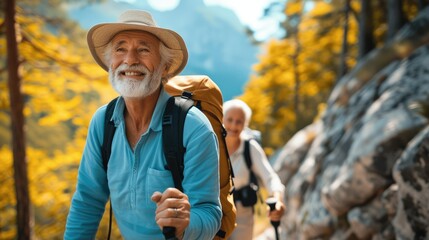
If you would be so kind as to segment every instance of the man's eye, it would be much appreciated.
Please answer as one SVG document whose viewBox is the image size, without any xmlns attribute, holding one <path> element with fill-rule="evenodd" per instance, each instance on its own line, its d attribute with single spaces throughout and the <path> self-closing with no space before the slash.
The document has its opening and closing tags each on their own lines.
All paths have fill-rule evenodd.
<svg viewBox="0 0 429 240">
<path fill-rule="evenodd" d="M 145 53 L 149 52 L 149 49 L 145 48 L 143 49 L 142 49 L 137 50 L 141 53 Z"/>
<path fill-rule="evenodd" d="M 118 48 L 117 47 L 116 52 L 122 52 L 126 50 L 123 48 Z"/>
</svg>

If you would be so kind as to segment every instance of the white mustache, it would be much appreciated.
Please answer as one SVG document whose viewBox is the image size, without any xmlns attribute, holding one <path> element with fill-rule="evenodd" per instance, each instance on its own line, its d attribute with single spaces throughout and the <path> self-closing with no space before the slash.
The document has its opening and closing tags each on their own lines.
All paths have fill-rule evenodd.
<svg viewBox="0 0 429 240">
<path fill-rule="evenodd" d="M 122 64 L 116 69 L 115 74 L 117 76 L 118 76 L 120 72 L 125 72 L 125 75 L 136 75 L 134 72 L 139 71 L 137 72 L 141 72 L 146 75 L 151 73 L 145 66 L 140 64 L 138 65 L 133 65 L 129 66 L 128 64 Z M 132 71 L 133 73 L 129 73 Z"/>
</svg>

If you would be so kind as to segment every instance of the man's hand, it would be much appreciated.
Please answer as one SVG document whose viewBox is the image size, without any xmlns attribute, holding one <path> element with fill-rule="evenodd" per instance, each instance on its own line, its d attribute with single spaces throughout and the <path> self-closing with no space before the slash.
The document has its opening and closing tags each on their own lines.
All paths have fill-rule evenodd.
<svg viewBox="0 0 429 240">
<path fill-rule="evenodd" d="M 189 224 L 190 220 L 190 204 L 187 195 L 175 188 L 168 188 L 162 193 L 158 192 L 154 192 L 151 198 L 157 205 L 155 221 L 162 230 L 165 227 L 176 227 L 176 236 L 178 239 L 182 239 L 185 230 Z"/>
</svg>

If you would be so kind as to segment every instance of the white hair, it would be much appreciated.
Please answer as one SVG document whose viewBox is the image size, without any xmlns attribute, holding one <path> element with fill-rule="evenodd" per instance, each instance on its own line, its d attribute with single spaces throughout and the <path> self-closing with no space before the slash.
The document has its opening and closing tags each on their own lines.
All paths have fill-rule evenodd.
<svg viewBox="0 0 429 240">
<path fill-rule="evenodd" d="M 235 99 L 231 100 L 224 102 L 223 107 L 223 115 L 225 116 L 230 110 L 235 109 L 239 109 L 243 111 L 245 119 L 245 127 L 248 127 L 252 114 L 252 111 L 248 105 L 243 101 L 239 99 Z"/>
<path fill-rule="evenodd" d="M 167 71 L 171 66 L 176 65 L 175 62 L 178 62 L 180 58 L 181 51 L 175 50 L 168 48 L 161 40 L 159 47 L 159 51 L 161 59 L 161 64 L 166 66 Z M 167 80 L 174 76 L 171 75 L 170 73 L 163 78 L 163 80 Z"/>
</svg>

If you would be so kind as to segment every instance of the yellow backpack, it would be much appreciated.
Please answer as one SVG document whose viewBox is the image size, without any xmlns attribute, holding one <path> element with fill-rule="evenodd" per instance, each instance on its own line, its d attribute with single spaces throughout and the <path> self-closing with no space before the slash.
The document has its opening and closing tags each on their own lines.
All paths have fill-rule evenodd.
<svg viewBox="0 0 429 240">
<path fill-rule="evenodd" d="M 219 143 L 219 154 L 220 186 L 220 199 L 222 207 L 222 211 L 223 215 L 220 229 L 214 239 L 225 239 L 229 237 L 233 231 L 236 225 L 236 211 L 233 198 L 233 173 L 231 164 L 225 141 L 226 131 L 223 127 L 222 121 L 223 119 L 223 100 L 221 91 L 218 87 L 208 76 L 200 75 L 192 75 L 190 76 L 177 76 L 167 81 L 164 85 L 166 92 L 175 97 L 175 101 L 186 101 L 190 102 L 204 113 L 209 120 L 217 136 Z M 174 179 L 175 183 L 181 181 L 180 177 L 175 177 L 173 172 L 173 178 L 180 178 L 178 180 Z M 178 131 L 180 136 L 183 129 L 183 125 L 181 130 Z M 163 144 L 167 146 L 172 144 Z M 165 132 L 163 126 L 163 132 Z"/>
</svg>

